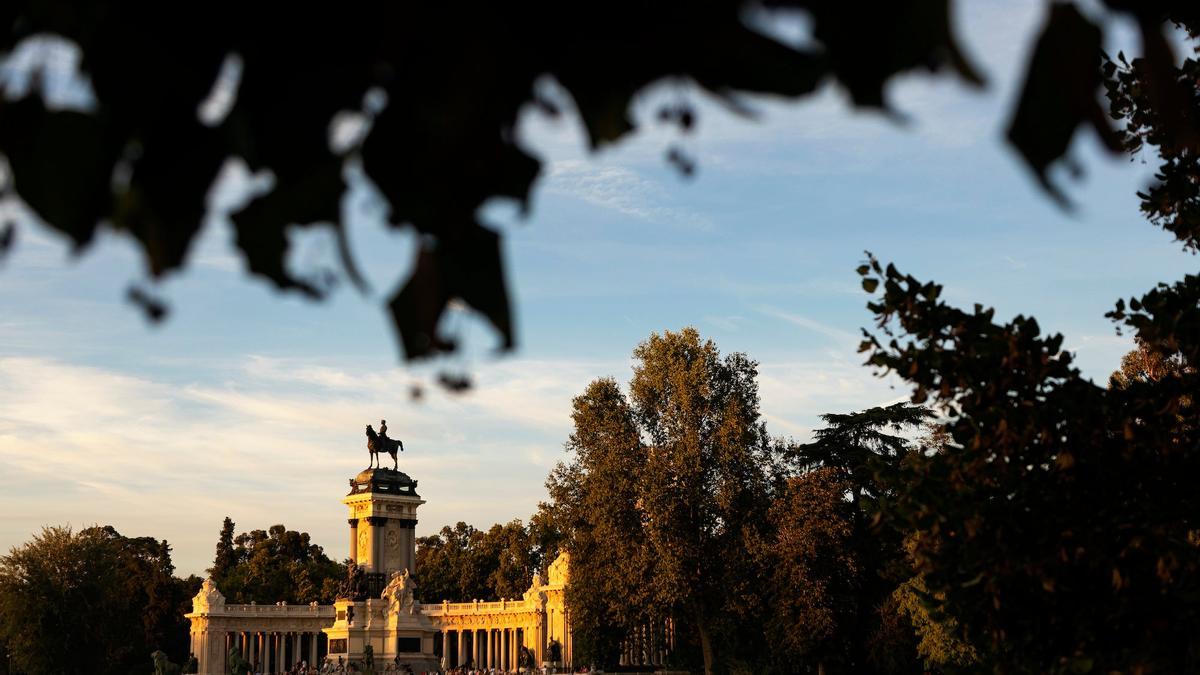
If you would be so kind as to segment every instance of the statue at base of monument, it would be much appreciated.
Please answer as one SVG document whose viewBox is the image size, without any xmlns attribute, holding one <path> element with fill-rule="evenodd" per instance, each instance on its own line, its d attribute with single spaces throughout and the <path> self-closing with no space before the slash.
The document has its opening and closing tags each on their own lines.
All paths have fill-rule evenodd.
<svg viewBox="0 0 1200 675">
<path fill-rule="evenodd" d="M 242 657 L 240 649 L 236 646 L 229 649 L 227 660 L 229 675 L 247 675 L 252 673 L 253 667 Z"/>
<path fill-rule="evenodd" d="M 381 594 L 381 598 L 388 601 L 388 612 L 415 614 L 415 591 L 416 585 L 407 568 L 402 572 L 395 572 Z"/>
<path fill-rule="evenodd" d="M 369 468 L 379 468 L 379 453 L 386 453 L 390 455 L 394 463 L 393 470 L 398 470 L 398 458 L 397 453 L 404 450 L 403 443 L 398 439 L 392 439 L 387 436 L 386 420 L 380 420 L 380 430 L 377 434 L 370 424 L 366 425 L 367 447 L 370 457 Z"/>
<path fill-rule="evenodd" d="M 179 675 L 181 667 L 169 661 L 167 656 L 162 650 L 156 650 L 151 655 L 154 666 L 154 671 L 155 675 Z"/>
<path fill-rule="evenodd" d="M 374 668 L 374 664 L 373 645 L 368 644 L 363 647 L 363 661 L 364 669 L 368 672 L 373 672 Z"/>
<path fill-rule="evenodd" d="M 358 601 L 366 599 L 368 592 L 366 580 L 364 571 L 352 560 L 347 569 L 347 578 L 339 585 L 338 596 L 339 599 L 347 599 Z"/>
</svg>

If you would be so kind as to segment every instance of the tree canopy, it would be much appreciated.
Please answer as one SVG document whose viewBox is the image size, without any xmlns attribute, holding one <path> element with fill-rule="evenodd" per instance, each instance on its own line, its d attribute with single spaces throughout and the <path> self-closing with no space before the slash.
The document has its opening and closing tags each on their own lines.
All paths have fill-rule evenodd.
<svg viewBox="0 0 1200 675">
<path fill-rule="evenodd" d="M 322 547 L 311 542 L 308 533 L 289 530 L 282 524 L 273 525 L 267 530 L 254 530 L 234 536 L 235 523 L 226 516 L 218 539 L 213 567 L 209 569 L 210 576 L 229 602 L 245 604 L 252 602 L 267 604 L 283 601 L 293 604 L 306 604 L 314 601 L 328 604 L 334 602 L 339 582 L 346 578 L 346 565 L 327 558 Z"/>
<path fill-rule="evenodd" d="M 460 521 L 453 527 L 445 526 L 436 534 L 418 538 L 416 566 L 417 591 L 420 601 L 434 603 L 449 599 L 456 601 L 477 599 L 492 602 L 504 598 L 519 598 L 529 588 L 534 574 L 542 571 L 552 561 L 546 559 L 536 537 L 536 529 L 532 522 L 528 528 L 519 519 L 502 524 L 495 524 L 487 530 L 481 530 Z"/>
<path fill-rule="evenodd" d="M 609 3 L 583 21 L 561 4 L 543 2 L 475 6 L 469 12 L 427 3 L 340 7 L 335 11 L 203 3 L 168 7 L 149 3 L 20 1 L 0 9 L 0 51 L 9 52 L 51 35 L 76 45 L 87 96 L 66 104 L 50 97 L 46 78 L 33 78 L 28 96 L 0 100 L 0 151 L 8 163 L 6 194 L 20 197 L 44 223 L 84 250 L 102 226 L 125 233 L 137 242 L 153 279 L 183 268 L 208 210 L 205 197 L 227 160 L 272 173 L 274 185 L 232 214 L 237 244 L 248 271 L 285 290 L 320 299 L 330 290 L 327 271 L 288 268 L 289 231 L 305 227 L 330 228 L 336 233 L 346 278 L 365 286 L 347 244 L 340 204 L 350 166 L 360 170 L 388 202 L 387 223 L 421 234 L 409 276 L 386 302 L 406 358 L 421 358 L 456 349 L 455 337 L 438 328 L 449 301 L 458 298 L 490 320 L 507 348 L 515 343 L 499 235 L 482 220 L 478 207 L 491 198 L 512 199 L 526 207 L 542 165 L 513 133 L 522 110 L 577 111 L 592 149 L 614 142 L 635 130 L 629 107 L 638 93 L 663 80 L 690 83 L 740 111 L 745 93 L 800 99 L 829 81 L 846 90 L 855 106 L 888 110 L 885 87 L 896 76 L 915 71 L 947 71 L 975 86 L 984 78 L 965 57 L 953 28 L 951 0 L 922 0 L 864 5 L 803 0 Z M 1070 3 L 1052 3 L 1031 54 L 1025 84 L 1015 105 L 1008 138 L 1052 196 L 1066 200 L 1047 172 L 1066 152 L 1077 127 L 1090 128 L 1114 151 L 1139 138 L 1143 117 L 1173 141 L 1149 138 L 1168 154 L 1160 187 L 1145 198 L 1168 228 L 1186 238 L 1195 223 L 1195 186 L 1174 177 L 1196 169 L 1197 118 L 1176 113 L 1195 93 L 1174 63 L 1162 22 L 1195 20 L 1190 3 L 1105 1 L 1106 11 L 1138 20 L 1145 57 L 1129 64 L 1109 89 L 1113 111 L 1131 120 L 1126 137 L 1112 127 L 1098 98 L 1101 73 L 1097 65 L 1104 24 L 1087 18 Z M 752 10 L 802 13 L 811 18 L 813 40 L 805 45 L 784 44 L 746 18 Z M 697 112 L 687 103 L 663 108 L 660 117 L 690 131 Z M 164 304 L 140 287 L 129 296 L 159 318 Z M 548 97 L 542 81 L 557 82 L 570 101 Z M 674 148 L 667 156 L 686 171 L 693 163 Z M 335 121 L 350 140 L 330 141 Z M 7 249 L 13 240 L 11 223 L 0 236 Z"/>
<path fill-rule="evenodd" d="M 167 542 L 147 537 L 128 538 L 109 526 L 87 528 L 76 532 L 64 527 L 49 527 L 0 559 L 0 641 L 14 670 L 29 675 L 90 672 L 108 674 L 151 673 L 151 652 L 161 650 L 177 663 L 187 660 L 188 634 L 184 613 L 190 610 L 190 600 L 200 585 L 199 578 L 176 579 Z"/>
</svg>

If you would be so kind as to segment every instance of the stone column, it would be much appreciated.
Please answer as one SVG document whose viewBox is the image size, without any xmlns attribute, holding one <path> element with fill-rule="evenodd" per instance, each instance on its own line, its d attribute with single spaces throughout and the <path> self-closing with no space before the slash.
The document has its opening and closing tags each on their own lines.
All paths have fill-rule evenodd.
<svg viewBox="0 0 1200 675">
<path fill-rule="evenodd" d="M 489 628 L 484 632 L 486 633 L 485 658 L 484 666 L 489 669 L 494 667 L 494 636 L 494 629 Z"/>
<path fill-rule="evenodd" d="M 407 568 L 412 574 L 416 574 L 415 557 L 415 527 L 417 523 L 417 519 L 399 519 L 400 531 L 400 542 L 402 567 Z"/>
<path fill-rule="evenodd" d="M 354 518 L 350 518 L 348 521 L 350 528 L 350 547 L 349 556 L 351 560 L 357 563 L 358 561 L 358 519 Z"/>
<path fill-rule="evenodd" d="M 467 631 L 460 629 L 458 632 L 457 657 L 457 661 L 456 665 L 460 667 L 465 664 L 467 658 L 466 643 L 466 639 Z"/>
<path fill-rule="evenodd" d="M 318 659 L 318 633 L 309 633 L 310 640 L 310 644 L 309 655 L 310 653 L 309 665 L 315 667 Z"/>
<path fill-rule="evenodd" d="M 444 663 L 444 669 L 448 670 L 450 668 L 449 649 L 449 628 L 443 628 L 442 651 L 442 656 Z"/>
<path fill-rule="evenodd" d="M 509 660 L 509 668 L 515 672 L 519 664 L 517 660 L 518 650 L 518 636 L 516 627 L 509 627 L 509 652 L 508 656 Z"/>
<path fill-rule="evenodd" d="M 284 646 L 285 634 L 281 632 L 275 634 L 276 636 L 276 647 L 275 670 L 281 672 L 285 670 L 285 661 Z"/>
<path fill-rule="evenodd" d="M 472 640 L 473 662 L 475 669 L 481 668 L 482 658 L 481 642 L 480 638 L 482 631 L 477 628 L 472 631 Z"/>
</svg>

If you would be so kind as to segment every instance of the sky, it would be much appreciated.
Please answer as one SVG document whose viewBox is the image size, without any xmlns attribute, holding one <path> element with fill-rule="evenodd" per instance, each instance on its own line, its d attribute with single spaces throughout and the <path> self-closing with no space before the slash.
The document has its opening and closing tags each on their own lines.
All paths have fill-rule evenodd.
<svg viewBox="0 0 1200 675">
<path fill-rule="evenodd" d="M 865 368 L 855 346 L 871 319 L 855 270 L 867 251 L 911 274 L 944 284 L 946 302 L 996 307 L 998 320 L 1033 314 L 1046 331 L 1062 333 L 1085 375 L 1102 384 L 1131 345 L 1103 315 L 1116 302 L 1195 270 L 1195 259 L 1140 217 L 1136 195 L 1152 173 L 1154 157 L 1112 158 L 1082 133 L 1071 150 L 1088 174 L 1067 186 L 1076 208 L 1064 211 L 1042 193 L 1001 137 L 1044 6 L 1035 0 L 962 2 L 956 20 L 968 53 L 990 79 L 984 91 L 923 73 L 903 76 L 889 86 L 888 96 L 904 119 L 851 111 L 844 93 L 831 85 L 799 103 L 751 97 L 754 119 L 737 117 L 683 83 L 655 87 L 636 102 L 643 132 L 592 155 L 572 114 L 552 120 L 533 110 L 521 118 L 520 139 L 546 162 L 527 217 L 511 202 L 488 203 L 483 214 L 504 236 L 509 283 L 517 314 L 518 350 L 497 356 L 495 334 L 469 312 L 456 311 L 448 323 L 470 348 L 437 368 L 405 366 L 382 304 L 408 273 L 414 237 L 385 229 L 379 198 L 360 180 L 344 201 L 352 248 L 371 284 L 365 295 L 346 284 L 321 305 L 278 293 L 243 273 L 225 213 L 262 180 L 231 164 L 210 197 L 214 212 L 186 270 L 155 289 L 172 307 L 168 321 L 152 326 L 123 297 L 129 285 L 146 279 L 143 262 L 127 238 L 108 232 L 80 257 L 57 235 L 21 216 L 15 249 L 0 265 L 0 552 L 21 544 L 46 525 L 111 524 L 124 534 L 169 540 L 179 574 L 200 573 L 210 565 L 222 518 L 233 517 L 239 532 L 279 523 L 310 533 L 332 558 L 346 557 L 345 481 L 366 466 L 364 426 L 386 417 L 390 434 L 405 441 L 399 467 L 420 482 L 419 536 L 461 520 L 481 528 L 533 514 L 570 432 L 570 400 L 597 376 L 629 381 L 632 349 L 652 332 L 694 326 L 726 352 L 741 351 L 759 361 L 762 410 L 771 433 L 805 441 L 826 412 L 844 412 L 905 399 L 910 390 Z M 336 265 L 335 245 L 321 232 L 295 235 L 292 267 L 301 271 Z M 699 104 L 698 129 L 687 136 L 653 122 L 657 105 L 682 99 Z M 803 16 L 755 17 L 783 40 L 805 41 Z M 474 376 L 474 390 L 457 396 L 430 384 L 440 367 Z M 677 144 L 699 164 L 696 175 L 685 179 L 663 159 Z M 1111 50 L 1129 44 L 1131 27 L 1114 22 Z M 15 79 L 0 66 L 0 83 L 14 96 Z M 551 81 L 545 91 L 571 107 Z"/>
</svg>

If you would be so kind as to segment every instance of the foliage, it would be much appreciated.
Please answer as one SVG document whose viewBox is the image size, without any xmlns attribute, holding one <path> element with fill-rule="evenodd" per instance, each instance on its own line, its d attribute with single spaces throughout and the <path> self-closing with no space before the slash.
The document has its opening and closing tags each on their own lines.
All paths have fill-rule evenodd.
<svg viewBox="0 0 1200 675">
<path fill-rule="evenodd" d="M 652 615 L 651 575 L 653 560 L 648 551 L 642 514 L 637 508 L 639 475 L 644 465 L 646 450 L 640 439 L 633 412 L 615 380 L 605 378 L 594 381 L 572 402 L 574 429 L 565 446 L 574 456 L 570 463 L 558 462 L 546 482 L 552 505 L 548 510 L 555 513 L 565 536 L 564 545 L 572 557 L 571 577 L 566 592 L 571 614 L 576 662 L 608 664 L 616 663 L 621 639 Z"/>
<path fill-rule="evenodd" d="M 573 567 L 568 597 L 579 641 L 599 663 L 611 663 L 620 638 L 634 628 L 664 617 L 674 617 L 678 636 L 693 632 L 706 672 L 752 651 L 761 637 L 744 619 L 757 610 L 755 583 L 761 572 L 746 553 L 746 544 L 760 534 L 780 470 L 779 452 L 760 420 L 756 364 L 739 352 L 722 357 L 714 343 L 702 340 L 693 328 L 652 335 L 636 348 L 628 399 L 613 379 L 596 379 L 573 403 L 574 430 L 566 446 L 575 457 L 557 466 L 547 482 L 555 509 L 561 516 Z"/>
<path fill-rule="evenodd" d="M 231 537 L 235 524 L 226 516 L 216 547 L 214 566 L 208 570 L 215 583 L 230 603 L 245 604 L 252 602 L 267 604 L 283 601 L 293 604 L 307 604 L 314 601 L 326 604 L 334 602 L 339 582 L 347 577 L 345 565 L 329 559 L 320 546 L 311 543 L 309 534 L 289 530 L 283 525 L 272 525 L 269 530 L 255 530 Z"/>
<path fill-rule="evenodd" d="M 1129 60 L 1120 52 L 1115 60 L 1106 56 L 1103 65 L 1104 83 L 1110 103 L 1110 117 L 1124 122 L 1123 145 L 1130 154 L 1139 154 L 1147 146 L 1153 147 L 1161 162 L 1157 171 L 1155 183 L 1139 193 L 1142 211 L 1151 222 L 1174 234 L 1187 250 L 1200 250 L 1200 88 L 1195 83 L 1200 80 L 1200 46 L 1194 47 L 1193 55 L 1178 63 L 1168 43 L 1162 40 L 1160 27 L 1152 22 L 1143 22 L 1140 27 L 1149 48 L 1143 56 Z M 1163 13 L 1167 20 L 1187 32 L 1193 41 L 1200 39 L 1200 14 L 1194 6 L 1168 5 L 1169 11 Z"/>
<path fill-rule="evenodd" d="M 444 599 L 460 600 L 477 599 L 488 601 L 519 597 L 529 588 L 534 573 L 543 567 L 542 551 L 535 542 L 533 522 L 527 529 L 519 519 L 505 524 L 495 524 L 485 532 L 459 521 L 454 527 L 444 526 L 439 534 L 419 538 L 417 553 L 418 592 L 424 602 L 439 602 Z"/>
<path fill-rule="evenodd" d="M 932 416 L 929 410 L 919 406 L 899 403 L 850 413 L 821 415 L 827 426 L 814 432 L 814 442 L 788 449 L 791 462 L 805 472 L 791 481 L 772 507 L 770 521 L 776 532 L 770 554 L 772 613 L 768 626 L 769 642 L 788 663 L 807 662 L 850 672 L 912 672 L 915 664 L 915 641 L 910 627 L 898 623 L 890 593 L 911 572 L 903 562 L 902 533 L 879 523 L 880 501 L 891 494 L 890 484 L 915 444 L 901 433 L 919 428 Z M 804 627 L 791 634 L 792 626 Z"/>
<path fill-rule="evenodd" d="M 927 667 L 963 667 L 975 664 L 979 657 L 974 647 L 956 635 L 959 627 L 955 618 L 939 612 L 939 605 L 945 601 L 944 595 L 930 595 L 922 577 L 918 575 L 907 580 L 893 592 L 892 598 L 896 605 L 896 613 L 908 619 L 919 637 L 918 652 L 924 660 Z"/>
<path fill-rule="evenodd" d="M 174 578 L 169 545 L 151 538 L 125 538 L 111 527 L 90 527 L 77 532 L 65 527 L 49 527 L 0 559 L 0 643 L 6 644 L 13 669 L 30 675 L 76 672 L 115 673 L 150 673 L 152 665 L 146 655 L 160 650 L 178 662 L 186 655 L 188 631 L 183 613 L 196 589 L 187 581 Z"/>
<path fill-rule="evenodd" d="M 776 658 L 786 662 L 834 663 L 849 662 L 857 655 L 852 636 L 863 575 L 857 550 L 854 506 L 844 498 L 850 487 L 834 467 L 823 467 L 789 480 L 786 490 L 771 507 L 769 517 L 777 532 L 772 542 L 770 575 L 765 580 L 771 589 L 766 630 Z"/>
<path fill-rule="evenodd" d="M 346 240 L 340 205 L 349 173 L 361 171 L 386 199 L 388 224 L 421 234 L 409 277 L 387 302 L 407 359 L 454 350 L 455 337 L 439 331 L 439 321 L 451 300 L 458 297 L 490 320 L 510 348 L 514 338 L 499 235 L 482 221 L 478 208 L 490 198 L 514 199 L 526 207 L 542 164 L 518 140 L 514 130 L 521 111 L 534 107 L 554 116 L 567 104 L 577 110 L 592 149 L 617 141 L 636 128 L 629 111 L 638 94 L 660 82 L 689 83 L 742 111 L 741 94 L 759 93 L 792 98 L 807 96 L 830 80 L 846 90 L 855 105 L 887 110 L 884 88 L 898 74 L 947 69 L 974 86 L 983 82 L 958 45 L 950 0 L 861 4 L 777 0 L 764 4 L 767 12 L 802 12 L 811 19 L 813 41 L 790 46 L 757 29 L 746 16 L 765 7 L 751 0 L 606 4 L 580 22 L 553 3 L 488 4 L 466 13 L 436 4 L 372 4 L 327 11 L 205 3 L 179 7 L 111 2 L 47 4 L 21 0 L 0 9 L 0 51 L 11 51 L 35 36 L 61 36 L 81 50 L 80 68 L 95 101 L 68 108 L 49 104 L 42 79 L 33 76 L 32 95 L 0 105 L 0 149 L 11 168 L 11 187 L 47 225 L 85 249 L 103 223 L 134 238 L 144 254 L 148 271 L 156 279 L 182 267 L 207 213 L 206 195 L 226 160 L 238 157 L 252 170 L 270 170 L 275 184 L 232 215 L 236 241 L 249 271 L 286 290 L 321 299 L 330 290 L 329 270 L 292 271 L 287 264 L 290 232 L 299 227 L 323 227 L 335 232 L 347 278 L 364 287 Z M 1106 122 L 1094 89 L 1099 80 L 1093 58 L 1102 43 L 1102 30 L 1068 4 L 1053 3 L 1035 47 L 1008 137 L 1048 189 L 1047 171 L 1066 151 L 1076 128 L 1087 124 L 1114 148 L 1120 143 Z M 1155 55 L 1168 48 L 1157 28 L 1167 7 L 1180 17 L 1189 3 L 1107 1 L 1110 11 L 1135 16 L 1148 28 L 1145 69 L 1157 80 L 1170 78 L 1172 63 Z M 695 127 L 695 111 L 686 103 L 666 106 L 659 116 L 688 131 Z M 166 308 L 137 287 L 129 295 L 157 319 Z M 331 143 L 331 124 L 352 118 L 350 141 Z M 675 147 L 666 156 L 686 173 L 693 164 Z M 549 80 L 558 85 L 569 103 L 546 94 Z M 11 225 L 0 241 L 12 242 Z"/>
<path fill-rule="evenodd" d="M 959 622 L 984 661 L 1015 672 L 1097 671 L 1190 672 L 1200 666 L 1200 594 L 1199 505 L 1187 498 L 1200 475 L 1195 406 L 1184 405 L 1200 384 L 1194 370 L 1184 369 L 1164 378 L 1104 389 L 1082 378 L 1058 335 L 1043 337 L 1035 319 L 1020 317 L 998 325 L 991 309 L 959 310 L 938 300 L 942 289 L 872 260 L 860 269 L 867 291 L 882 290 L 869 304 L 882 336 L 869 334 L 862 347 L 872 365 L 907 378 L 914 386 L 914 402 L 931 402 L 951 417 L 946 426 L 952 440 L 940 452 L 909 457 L 890 512 L 900 528 L 919 533 L 913 553 L 931 598 Z M 1200 278 L 1189 276 L 1174 285 L 1162 284 L 1139 299 L 1119 304 L 1109 316 L 1134 329 L 1142 343 L 1178 353 L 1190 364 L 1200 355 Z"/>
</svg>

